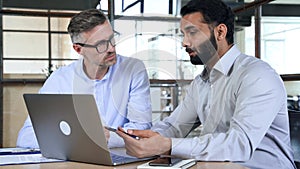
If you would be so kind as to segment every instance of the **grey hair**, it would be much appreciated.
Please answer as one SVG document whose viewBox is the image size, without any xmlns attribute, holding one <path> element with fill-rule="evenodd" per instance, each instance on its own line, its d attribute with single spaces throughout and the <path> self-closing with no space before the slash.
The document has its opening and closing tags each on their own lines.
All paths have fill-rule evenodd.
<svg viewBox="0 0 300 169">
<path fill-rule="evenodd" d="M 101 11 L 97 9 L 87 9 L 89 10 L 85 10 L 73 16 L 71 19 L 67 29 L 72 41 L 72 43 L 75 43 L 76 41 L 81 39 L 81 33 L 84 32 L 88 31 L 99 25 L 103 24 L 104 22 L 108 20 L 107 16 Z"/>
</svg>

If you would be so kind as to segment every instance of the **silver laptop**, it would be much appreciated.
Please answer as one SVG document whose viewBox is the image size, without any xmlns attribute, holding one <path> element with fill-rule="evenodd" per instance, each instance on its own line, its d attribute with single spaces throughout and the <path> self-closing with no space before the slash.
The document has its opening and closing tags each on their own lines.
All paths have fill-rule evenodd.
<svg viewBox="0 0 300 169">
<path fill-rule="evenodd" d="M 50 158 L 98 164 L 107 165 L 116 165 L 139 161 L 153 159 L 151 158 L 145 158 L 141 159 L 130 156 L 126 154 L 124 149 L 109 149 L 105 137 L 102 124 L 99 115 L 98 110 L 93 95 L 75 94 L 23 94 L 24 98 L 31 121 L 43 156 Z"/>
</svg>

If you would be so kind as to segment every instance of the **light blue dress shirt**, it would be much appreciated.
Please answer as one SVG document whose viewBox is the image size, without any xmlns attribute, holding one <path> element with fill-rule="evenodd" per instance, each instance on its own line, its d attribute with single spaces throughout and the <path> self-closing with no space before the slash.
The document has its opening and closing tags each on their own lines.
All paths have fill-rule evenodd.
<svg viewBox="0 0 300 169">
<path fill-rule="evenodd" d="M 155 124 L 152 129 L 164 135 L 172 138 L 172 155 L 174 155 L 206 161 L 230 161 L 239 163 L 252 169 L 290 169 L 295 168 L 290 142 L 288 115 L 287 106 L 287 96 L 283 82 L 279 75 L 266 63 L 261 60 L 251 56 L 243 55 L 234 45 L 216 64 L 208 75 L 205 70 L 192 82 L 184 100 L 171 114 L 172 115 L 160 122 Z M 200 136 L 192 138 L 183 138 L 193 129 L 202 124 L 202 128 Z"/>
<path fill-rule="evenodd" d="M 149 81 L 147 72 L 143 62 L 137 59 L 117 55 L 117 61 L 115 65 L 110 66 L 108 71 L 102 80 L 93 80 L 89 79 L 83 70 L 83 58 L 80 59 L 67 66 L 62 67 L 51 74 L 42 87 L 39 92 L 42 93 L 70 94 L 90 94 L 94 95 L 101 119 L 105 125 L 115 128 L 121 126 L 125 129 L 149 129 L 152 125 L 152 113 Z M 23 128 L 20 130 L 17 142 L 17 147 L 26 147 L 37 148 L 38 145 L 29 116 L 25 122 Z M 123 139 L 119 137 L 116 133 L 110 132 L 109 147 L 119 147 L 124 145 Z"/>
</svg>

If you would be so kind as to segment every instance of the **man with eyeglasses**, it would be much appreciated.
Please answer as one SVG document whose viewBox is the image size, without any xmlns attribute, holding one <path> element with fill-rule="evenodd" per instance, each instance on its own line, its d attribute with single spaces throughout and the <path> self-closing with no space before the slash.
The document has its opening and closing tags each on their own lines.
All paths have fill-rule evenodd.
<svg viewBox="0 0 300 169">
<path fill-rule="evenodd" d="M 120 34 L 113 30 L 106 16 L 100 11 L 96 9 L 89 9 L 81 12 L 72 17 L 68 26 L 68 32 L 71 38 L 73 45 L 73 49 L 83 57 L 67 66 L 62 67 L 51 74 L 39 92 L 44 93 L 73 94 L 93 94 L 95 98 L 101 119 L 105 125 L 112 128 L 116 128 L 121 125 L 125 130 L 129 128 L 140 129 L 149 129 L 152 125 L 152 113 L 150 97 L 149 81 L 147 73 L 143 62 L 137 59 L 126 57 L 116 54 L 115 45 L 116 47 L 116 37 Z M 17 147 L 39 148 L 29 116 L 25 122 L 23 128 L 20 130 L 17 142 Z M 109 147 L 119 147 L 124 145 L 123 140 L 115 133 L 105 129 L 105 133 Z"/>
</svg>

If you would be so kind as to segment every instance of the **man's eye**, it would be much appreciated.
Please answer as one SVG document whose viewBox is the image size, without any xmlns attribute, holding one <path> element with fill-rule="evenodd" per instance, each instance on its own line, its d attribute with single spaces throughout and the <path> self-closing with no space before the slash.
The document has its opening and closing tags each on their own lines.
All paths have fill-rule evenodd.
<svg viewBox="0 0 300 169">
<path fill-rule="evenodd" d="M 107 41 L 103 41 L 99 42 L 96 46 L 99 46 L 106 45 Z"/>
<path fill-rule="evenodd" d="M 190 35 L 194 35 L 198 32 L 194 31 L 189 32 Z"/>
</svg>

